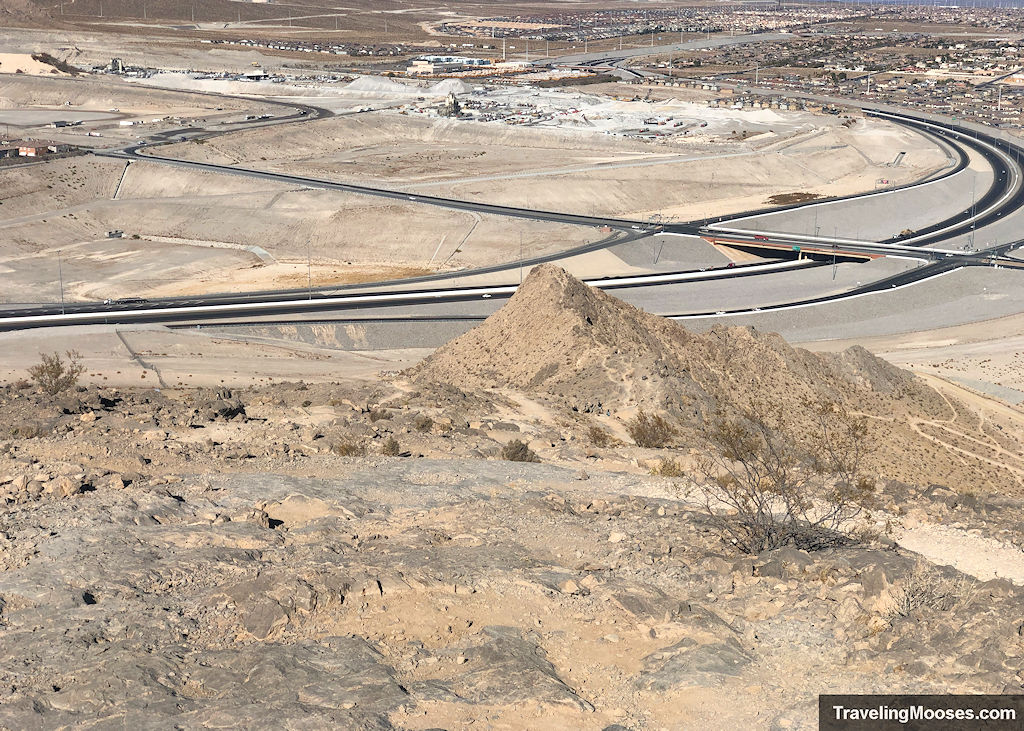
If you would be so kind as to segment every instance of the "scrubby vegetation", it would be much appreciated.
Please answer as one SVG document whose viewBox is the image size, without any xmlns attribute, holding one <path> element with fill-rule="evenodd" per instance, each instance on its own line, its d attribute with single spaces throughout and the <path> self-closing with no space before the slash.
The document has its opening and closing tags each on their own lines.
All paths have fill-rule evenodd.
<svg viewBox="0 0 1024 731">
<path fill-rule="evenodd" d="M 33 381 L 46 393 L 52 396 L 60 394 L 76 386 L 80 377 L 84 370 L 80 356 L 76 351 L 66 351 L 67 361 L 63 360 L 59 353 L 42 354 L 40 363 L 29 368 L 28 372 Z"/>
<path fill-rule="evenodd" d="M 675 428 L 662 416 L 658 414 L 650 415 L 640 409 L 634 418 L 627 423 L 626 427 L 627 431 L 637 446 L 647 448 L 662 448 L 668 445 L 671 439 L 676 433 Z"/>
<path fill-rule="evenodd" d="M 366 448 L 364 444 L 353 441 L 342 441 L 333 445 L 332 450 L 336 455 L 346 457 L 366 456 Z"/>
<path fill-rule="evenodd" d="M 890 602 L 886 612 L 889 619 L 908 617 L 923 609 L 929 609 L 948 612 L 967 608 L 975 599 L 977 582 L 962 574 L 952 578 L 946 577 L 938 570 L 919 563 L 914 570 L 892 587 L 889 593 Z"/>
<path fill-rule="evenodd" d="M 669 458 L 662 458 L 651 470 L 652 475 L 671 477 L 684 477 L 686 473 L 681 464 L 676 460 Z"/>
<path fill-rule="evenodd" d="M 500 453 L 501 459 L 508 461 L 521 462 L 540 462 L 538 455 L 523 441 L 517 439 L 509 442 L 504 445 Z"/>
<path fill-rule="evenodd" d="M 595 447 L 604 448 L 615 445 L 617 441 L 614 436 L 604 429 L 595 425 L 588 428 L 587 436 L 589 440 Z"/>
<path fill-rule="evenodd" d="M 863 460 L 869 449 L 868 421 L 831 402 L 803 404 L 813 416 L 810 424 L 797 423 L 781 408 L 757 402 L 735 412 L 714 415 L 708 427 L 697 468 L 706 489 L 706 510 L 721 537 L 741 551 L 752 554 L 789 545 L 811 551 L 851 540 L 851 522 L 872 504 L 876 485 L 863 471 Z"/>
</svg>

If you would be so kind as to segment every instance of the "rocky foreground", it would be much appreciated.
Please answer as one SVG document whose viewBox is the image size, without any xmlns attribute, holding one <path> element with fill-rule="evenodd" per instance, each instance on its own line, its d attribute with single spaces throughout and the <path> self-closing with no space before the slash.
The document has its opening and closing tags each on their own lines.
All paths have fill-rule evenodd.
<svg viewBox="0 0 1024 731">
<path fill-rule="evenodd" d="M 947 533 L 1023 546 L 1015 482 L 1001 492 L 978 491 L 963 483 L 921 484 L 879 476 L 879 505 L 866 524 L 876 532 L 857 543 L 809 553 L 791 547 L 745 556 L 720 539 L 687 464 L 701 413 L 666 407 L 681 436 L 661 448 L 635 447 L 624 425 L 640 396 L 653 408 L 679 385 L 699 404 L 729 403 L 729 382 L 756 393 L 757 370 L 728 370 L 729 353 L 773 354 L 771 379 L 841 392 L 851 403 L 907 416 L 904 444 L 932 444 L 944 428 L 978 444 L 993 429 L 1010 451 L 1018 433 L 952 406 L 952 401 L 863 352 L 828 360 L 749 331 L 690 336 L 660 325 L 626 344 L 602 340 L 616 328 L 579 329 L 543 362 L 516 362 L 491 320 L 474 335 L 488 347 L 486 367 L 458 369 L 472 351 L 462 338 L 411 373 L 365 385 L 284 385 L 241 391 L 74 388 L 52 399 L 27 382 L 0 387 L 0 728 L 195 728 L 538 729 L 815 728 L 819 692 L 1024 692 L 1024 589 L 1003 578 L 984 580 L 930 562 L 900 546 L 894 525 L 941 526 Z M 579 300 L 559 310 L 597 323 L 627 315 L 638 329 L 648 320 L 549 272 L 523 291 L 536 303 Z M 602 403 L 589 408 L 557 386 L 588 382 Z M 634 370 L 608 376 L 621 353 L 637 347 Z M 469 390 L 497 362 L 505 379 Z M 663 375 L 646 369 L 655 350 L 673 366 Z M 517 457 L 541 463 L 508 461 L 511 441 L 525 442 Z M 680 468 L 670 475 L 651 473 L 667 459 Z M 955 415 L 928 421 L 938 403 Z M 978 468 L 963 453 L 956 456 L 964 472 Z"/>
<path fill-rule="evenodd" d="M 334 480 L 251 474 L 172 478 L 162 485 L 105 486 L 68 498 L 10 507 L 0 515 L 0 694 L 0 724 L 7 728 L 116 727 L 460 728 L 475 720 L 482 728 L 637 728 L 814 727 L 816 694 L 829 691 L 1021 692 L 1024 645 L 1019 609 L 1024 592 L 1004 581 L 966 582 L 949 606 L 921 606 L 904 617 L 894 613 L 893 593 L 914 574 L 917 560 L 892 546 L 846 548 L 812 555 L 789 548 L 754 557 L 729 556 L 703 526 L 703 516 L 662 478 L 593 474 L 544 465 L 390 458 L 338 464 Z M 931 583 L 956 572 L 927 568 Z"/>
</svg>

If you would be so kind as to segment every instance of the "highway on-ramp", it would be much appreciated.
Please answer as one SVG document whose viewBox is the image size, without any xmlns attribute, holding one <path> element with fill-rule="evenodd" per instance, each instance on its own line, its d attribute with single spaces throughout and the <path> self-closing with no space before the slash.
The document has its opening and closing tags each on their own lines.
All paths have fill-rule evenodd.
<svg viewBox="0 0 1024 731">
<path fill-rule="evenodd" d="M 695 222 L 664 227 L 675 233 L 740 238 L 729 243 L 805 257 L 814 256 L 818 262 L 795 262 L 799 266 L 816 266 L 832 258 L 912 257 L 932 262 L 849 290 L 808 299 L 795 298 L 790 304 L 831 300 L 905 286 L 966 266 L 991 265 L 1001 253 L 948 252 L 930 245 L 961 232 L 966 227 L 975 228 L 1024 206 L 1018 150 L 1003 140 L 907 115 L 889 115 L 889 120 L 943 137 L 960 154 L 960 163 L 944 175 L 954 175 L 965 167 L 964 147 L 972 148 L 994 168 L 993 185 L 971 208 L 946 218 L 927 231 L 904 241 L 874 242 L 828 239 L 794 241 L 794 236 L 734 229 L 729 224 L 752 214 L 721 217 L 712 229 Z M 505 298 L 515 289 L 511 287 L 454 287 L 361 294 L 339 294 L 337 290 L 293 290 L 153 300 L 124 300 L 102 303 L 75 303 L 58 306 L 12 308 L 0 312 L 0 329 L 94 322 L 160 322 L 218 320 L 300 312 L 339 312 L 391 303 L 414 304 Z M 174 159 L 140 152 L 154 142 L 96 154 L 321 188 L 394 199 L 459 210 L 610 229 L 610 235 L 592 244 L 545 258 L 551 260 L 630 241 L 661 231 L 648 223 L 619 218 L 530 209 L 408 193 L 397 190 L 189 160 Z M 674 284 L 689 281 L 765 276 L 779 270 L 775 264 L 739 267 L 710 272 L 670 272 Z M 628 284 L 621 282 L 594 282 L 609 289 L 627 286 L 662 286 L 669 281 L 648 274 Z M 316 108 L 296 110 L 294 120 L 313 118 Z M 504 269 L 538 262 L 533 261 L 506 263 Z M 884 193 L 868 193 L 850 197 L 863 198 Z M 924 185 L 934 180 L 904 186 Z"/>
</svg>

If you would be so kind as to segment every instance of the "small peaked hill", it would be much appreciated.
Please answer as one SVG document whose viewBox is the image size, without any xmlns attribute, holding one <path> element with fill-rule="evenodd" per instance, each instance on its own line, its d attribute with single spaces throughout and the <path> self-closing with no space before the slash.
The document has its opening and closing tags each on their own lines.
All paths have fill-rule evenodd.
<svg viewBox="0 0 1024 731">
<path fill-rule="evenodd" d="M 554 265 L 537 266 L 507 304 L 479 326 L 444 346 L 404 375 L 422 385 L 442 383 L 465 391 L 495 389 L 516 391 L 577 411 L 602 415 L 609 410 L 622 420 L 635 408 L 666 414 L 679 429 L 678 445 L 690 445 L 714 413 L 732 413 L 751 404 L 782 409 L 795 435 L 819 428 L 814 423 L 813 402 L 832 401 L 869 420 L 870 467 L 881 477 L 917 484 L 940 484 L 1001 493 L 1024 486 L 1023 426 L 1009 422 L 1005 432 L 954 396 L 937 392 L 922 379 L 855 346 L 837 354 L 818 354 L 789 345 L 781 336 L 747 327 L 716 327 L 704 333 L 693 333 L 673 321 L 644 312 L 584 284 Z"/>
<path fill-rule="evenodd" d="M 638 406 L 670 412 L 688 422 L 730 404 L 747 404 L 751 398 L 796 404 L 805 399 L 846 401 L 855 396 L 859 409 L 902 398 L 913 392 L 918 400 L 930 401 L 942 398 L 908 372 L 897 368 L 857 346 L 837 355 L 820 355 L 790 346 L 781 336 L 747 327 L 716 327 L 705 333 L 693 333 L 673 321 L 645 312 L 586 285 L 552 264 L 536 267 L 508 303 L 481 325 L 444 346 L 406 374 L 415 380 L 450 383 L 464 389 L 509 389 L 546 394 L 582 412 Z"/>
</svg>

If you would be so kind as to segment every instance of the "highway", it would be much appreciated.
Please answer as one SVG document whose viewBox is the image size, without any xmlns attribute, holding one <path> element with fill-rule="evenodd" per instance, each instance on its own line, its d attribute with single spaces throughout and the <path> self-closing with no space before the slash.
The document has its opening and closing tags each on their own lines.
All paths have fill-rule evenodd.
<svg viewBox="0 0 1024 731">
<path fill-rule="evenodd" d="M 993 183 L 969 210 L 961 211 L 906 239 L 878 242 L 818 238 L 743 230 L 730 225 L 758 212 L 663 227 L 665 232 L 702 235 L 709 240 L 749 249 L 771 249 L 771 256 L 815 256 L 819 261 L 781 262 L 785 265 L 816 266 L 829 259 L 871 259 L 884 256 L 913 258 L 932 263 L 848 291 L 788 304 L 805 304 L 889 289 L 925 280 L 963 266 L 991 265 L 1002 253 L 951 252 L 930 245 L 969 230 L 973 230 L 1024 206 L 1019 159 L 1020 149 L 994 137 L 902 114 L 865 109 L 869 113 L 942 138 L 958 152 L 958 162 L 940 176 L 908 184 L 904 189 L 930 184 L 938 178 L 959 174 L 967 165 L 966 147 L 974 150 L 994 169 Z M 455 287 L 363 294 L 340 294 L 337 287 L 326 290 L 299 289 L 152 300 L 121 300 L 117 302 L 15 307 L 0 311 L 0 329 L 83 323 L 195 321 L 312 311 L 331 312 L 385 305 L 449 302 L 506 298 L 515 289 L 511 287 Z M 180 130 L 150 141 L 96 155 L 148 162 L 393 199 L 465 211 L 611 229 L 611 234 L 602 240 L 552 255 L 465 273 L 476 274 L 551 261 L 643 238 L 657 231 L 647 223 L 626 219 L 530 209 L 408 193 L 396 190 L 223 165 L 142 154 L 143 148 L 156 147 L 182 135 Z M 767 275 L 780 270 L 773 264 L 699 272 L 677 272 L 632 278 L 629 285 L 619 280 L 593 283 L 608 289 Z M 317 118 L 323 110 L 295 104 L 295 113 L 263 122 L 271 125 Z M 888 190 L 858 194 L 841 200 L 893 194 Z M 788 207 L 822 205 L 820 200 Z M 450 273 L 421 280 L 452 278 Z"/>
<path fill-rule="evenodd" d="M 995 137 L 952 125 L 943 126 L 908 115 L 865 109 L 867 114 L 888 119 L 904 125 L 938 135 L 958 148 L 967 147 L 978 153 L 993 170 L 993 182 L 989 189 L 982 192 L 971 207 L 921 228 L 908 235 L 896 235 L 882 242 L 922 248 L 941 243 L 991 224 L 1024 207 L 1024 189 L 1019 161 L 1024 149 Z M 772 240 L 766 243 L 765 248 L 782 248 L 776 244 L 799 244 L 801 238 L 805 242 L 816 242 L 831 249 L 834 238 L 799 237 L 792 234 L 767 233 L 757 229 L 757 221 L 753 226 L 741 224 L 744 219 L 754 218 L 766 212 L 725 217 L 702 229 L 701 234 L 714 237 L 717 232 L 729 232 L 734 234 L 765 235 Z M 876 193 L 868 193 L 841 199 L 848 201 L 892 194 L 889 190 Z M 806 206 L 820 206 L 824 215 L 828 215 L 828 204 L 836 201 L 816 201 Z M 871 244 L 866 244 L 859 248 L 864 253 L 871 253 Z M 962 161 L 956 172 L 965 169 Z M 769 212 L 773 214 L 786 209 L 777 209 Z M 903 186 L 902 190 L 916 186 Z"/>
<path fill-rule="evenodd" d="M 388 188 L 375 187 L 241 167 L 140 154 L 139 150 L 151 146 L 145 142 L 119 150 L 95 152 L 99 156 L 135 161 L 141 161 L 191 169 L 266 180 L 313 188 L 332 190 L 395 200 L 400 200 L 456 210 L 543 221 L 595 227 L 606 226 L 624 231 L 640 229 L 647 226 L 645 222 L 620 218 L 591 216 L 508 206 L 419 194 L 413 194 Z"/>
<path fill-rule="evenodd" d="M 352 310 L 365 307 L 412 306 L 430 303 L 476 301 L 508 298 L 515 292 L 517 285 L 473 287 L 327 296 L 323 295 L 274 299 L 257 298 L 241 301 L 212 303 L 204 299 L 177 301 L 127 301 L 120 304 L 102 305 L 77 305 L 60 312 L 42 312 L 38 309 L 5 310 L 0 317 L 0 330 L 76 324 L 106 324 L 110 322 L 140 322 L 209 321 L 253 315 Z M 608 290 L 741 277 L 765 276 L 774 273 L 819 266 L 816 262 L 794 260 L 699 272 L 691 271 L 586 280 L 589 285 Z"/>
</svg>

